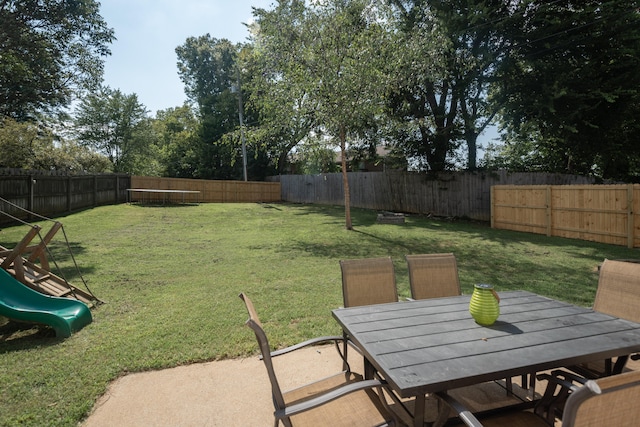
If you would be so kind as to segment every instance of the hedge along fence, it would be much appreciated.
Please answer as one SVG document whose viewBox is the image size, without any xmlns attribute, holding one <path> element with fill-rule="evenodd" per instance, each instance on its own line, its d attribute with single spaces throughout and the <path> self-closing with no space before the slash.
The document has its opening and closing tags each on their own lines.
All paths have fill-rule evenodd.
<svg viewBox="0 0 640 427">
<path fill-rule="evenodd" d="M 493 228 L 504 229 L 586 240 L 618 245 L 625 245 L 630 248 L 640 247 L 640 184 L 624 184 L 620 185 L 517 186 L 503 185 L 493 186 L 491 192 L 491 224 Z"/>
<path fill-rule="evenodd" d="M 254 202 L 277 202 L 281 200 L 281 190 L 280 183 L 210 180 L 132 176 L 130 188 L 137 189 L 199 191 L 197 198 L 192 195 L 184 195 L 191 201 L 215 203 Z M 183 194 L 156 194 L 157 201 L 176 201 L 182 201 Z M 141 201 L 143 196 L 141 193 L 130 192 L 130 201 Z M 144 200 L 154 197 L 153 193 L 144 195 Z"/>
</svg>

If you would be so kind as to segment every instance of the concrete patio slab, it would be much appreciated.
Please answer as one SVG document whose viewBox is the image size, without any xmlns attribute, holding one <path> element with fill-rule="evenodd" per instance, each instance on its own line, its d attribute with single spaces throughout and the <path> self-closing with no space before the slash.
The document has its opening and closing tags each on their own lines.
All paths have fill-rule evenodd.
<svg viewBox="0 0 640 427">
<path fill-rule="evenodd" d="M 82 427 L 138 427 L 142 426 L 161 427 L 222 427 L 273 426 L 273 407 L 270 395 L 270 387 L 264 364 L 256 357 L 242 359 L 224 360 L 178 367 L 170 369 L 126 375 L 114 381 L 103 396 L 98 400 Z M 288 389 L 334 373 L 341 370 L 341 363 L 333 346 L 320 346 L 303 349 L 273 360 L 283 389 Z M 497 383 L 487 383 L 480 388 L 474 387 L 473 394 L 463 389 L 452 392 L 459 400 L 476 408 L 488 408 L 507 399 L 505 389 Z M 435 419 L 437 402 L 433 399 L 428 399 L 426 420 Z M 350 351 L 350 362 L 355 371 L 362 372 L 361 357 Z M 545 382 L 537 382 L 536 390 L 539 394 L 544 390 Z M 630 362 L 632 370 L 639 368 L 638 362 Z"/>
</svg>

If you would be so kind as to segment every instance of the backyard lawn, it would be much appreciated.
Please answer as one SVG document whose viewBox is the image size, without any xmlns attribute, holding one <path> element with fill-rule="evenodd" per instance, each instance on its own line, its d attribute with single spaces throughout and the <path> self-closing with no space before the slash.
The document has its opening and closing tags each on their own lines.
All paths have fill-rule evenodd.
<svg viewBox="0 0 640 427">
<path fill-rule="evenodd" d="M 245 291 L 254 302 L 274 346 L 284 346 L 318 335 L 336 334 L 340 331 L 329 310 L 342 305 L 339 259 L 391 256 L 394 262 L 400 297 L 410 295 L 404 255 L 413 253 L 454 252 L 457 258 L 463 293 L 470 293 L 474 283 L 491 283 L 499 291 L 522 289 L 589 307 L 595 295 L 598 265 L 606 258 L 617 259 L 640 258 L 637 249 L 492 229 L 485 223 L 440 220 L 410 215 L 405 224 L 376 224 L 377 212 L 352 209 L 354 231 L 344 230 L 344 208 L 286 204 L 210 204 L 158 207 L 121 204 L 97 208 L 57 218 L 62 222 L 80 270 L 90 289 L 105 303 L 93 310 L 94 322 L 64 341 L 56 339 L 50 329 L 15 324 L 0 317 L 0 426 L 75 426 L 84 419 L 110 381 L 126 373 L 172 367 L 183 364 L 257 354 L 254 334 L 244 324 L 247 314 L 237 294 Z M 53 257 L 71 283 L 83 286 L 59 232 L 51 246 Z M 28 230 L 27 226 L 11 226 L 0 230 L 0 245 L 13 248 Z M 44 236 L 52 224 L 42 223 Z"/>
</svg>

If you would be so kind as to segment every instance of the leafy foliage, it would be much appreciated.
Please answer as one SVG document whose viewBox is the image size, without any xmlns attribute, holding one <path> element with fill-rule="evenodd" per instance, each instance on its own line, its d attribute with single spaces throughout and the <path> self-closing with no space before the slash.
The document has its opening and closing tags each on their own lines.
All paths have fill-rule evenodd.
<svg viewBox="0 0 640 427">
<path fill-rule="evenodd" d="M 509 159 L 516 162 L 524 156 L 537 156 L 539 166 L 546 170 L 590 174 L 602 177 L 627 180 L 639 175 L 638 132 L 637 117 L 640 105 L 640 76 L 636 71 L 640 65 L 640 4 L 636 1 L 577 1 L 566 0 L 547 3 L 531 3 L 520 13 L 518 29 L 512 36 L 514 44 L 510 51 L 510 64 L 500 73 L 500 85 L 496 85 L 496 100 L 504 105 L 503 125 L 508 132 L 509 154 L 521 153 Z"/>
<path fill-rule="evenodd" d="M 392 121 L 391 136 L 396 142 L 396 148 L 402 151 L 424 170 L 439 171 L 452 168 L 454 154 L 464 141 L 467 146 L 468 169 L 475 169 L 477 164 L 477 139 L 497 114 L 499 107 L 488 102 L 488 93 L 495 80 L 496 71 L 504 60 L 504 48 L 508 40 L 505 29 L 511 11 L 507 2 L 501 0 L 489 1 L 458 0 L 452 1 L 411 1 L 389 0 L 394 7 L 397 31 L 395 44 L 405 47 L 394 51 L 395 68 L 391 77 L 388 102 Z"/>
<path fill-rule="evenodd" d="M 198 145 L 198 139 L 199 123 L 192 110 L 188 105 L 157 112 L 156 117 L 152 123 L 154 134 L 158 137 L 161 154 L 161 163 L 164 167 L 162 174 L 166 176 L 182 178 L 191 178 L 197 175 L 197 169 L 199 162 L 197 149 Z"/>
<path fill-rule="evenodd" d="M 243 178 L 241 142 L 240 134 L 236 131 L 239 127 L 239 90 L 241 90 L 241 71 L 237 60 L 242 46 L 233 44 L 225 39 L 216 39 L 208 35 L 188 38 L 185 43 L 177 48 L 179 74 L 185 85 L 185 91 L 190 100 L 197 107 L 199 123 L 199 140 L 194 148 L 198 153 L 199 162 L 195 169 L 194 177 L 214 179 L 239 179 Z M 252 159 L 254 164 L 247 168 L 254 171 L 261 167 L 262 158 L 259 145 L 248 148 L 254 155 L 247 155 L 248 159 Z M 247 118 L 249 122 L 253 121 L 250 110 Z"/>
<path fill-rule="evenodd" d="M 289 122 L 294 122 L 300 118 L 305 120 L 304 126 L 313 127 L 335 141 L 339 142 L 342 156 L 343 186 L 345 198 L 346 228 L 351 229 L 349 190 L 346 174 L 346 139 L 358 135 L 371 128 L 376 118 L 382 111 L 383 66 L 386 56 L 383 48 L 390 46 L 384 41 L 389 33 L 384 29 L 375 2 L 365 0 L 353 1 L 334 0 L 310 5 L 295 1 L 280 1 L 272 11 L 257 10 L 260 48 L 265 50 L 264 56 L 271 57 L 270 80 L 276 94 L 284 84 L 284 93 L 295 95 L 294 101 L 283 105 L 282 117 L 290 116 Z M 292 147 L 298 138 L 294 137 L 289 142 Z"/>
<path fill-rule="evenodd" d="M 82 100 L 76 110 L 75 119 L 75 125 L 78 139 L 81 144 L 105 155 L 112 164 L 114 172 L 124 173 L 154 175 L 158 175 L 157 152 L 157 146 L 153 143 L 150 120 L 147 116 L 147 110 L 138 100 L 136 94 L 126 95 L 119 91 L 104 86 L 99 93 L 89 95 Z"/>
<path fill-rule="evenodd" d="M 48 128 L 42 125 L 28 122 L 18 122 L 9 118 L 0 120 L 0 167 L 25 169 L 30 170 L 47 170 L 66 171 L 70 173 L 94 173 L 109 172 L 111 166 L 106 158 L 79 145 L 73 141 L 57 140 Z"/>
<path fill-rule="evenodd" d="M 259 180 L 270 174 L 286 172 L 293 152 L 301 158 L 301 145 L 318 136 L 321 144 L 338 146 L 351 160 L 375 158 L 377 146 L 384 145 L 412 170 L 431 171 L 478 166 L 479 136 L 491 123 L 500 123 L 504 144 L 488 149 L 483 168 L 503 167 L 514 170 L 581 173 L 604 179 L 640 181 L 640 153 L 638 147 L 640 100 L 640 0 L 555 0 L 550 2 L 493 0 L 331 0 L 319 2 L 279 0 L 267 9 L 255 9 L 251 42 L 241 45 L 207 35 L 190 37 L 177 49 L 178 71 L 190 103 L 160 113 L 152 122 L 140 104 L 127 107 L 127 95 L 99 91 L 103 59 L 114 36 L 99 15 L 99 4 L 92 0 L 59 1 L 28 0 L 0 2 L 0 115 L 23 121 L 38 121 L 68 104 L 76 92 L 90 90 L 92 95 L 83 99 L 80 111 L 94 109 L 93 114 L 80 114 L 75 121 L 83 144 L 110 157 L 115 171 L 220 179 L 242 179 L 242 141 L 246 141 L 249 178 Z M 16 149 L 7 155 L 5 163 L 35 147 L 29 132 L 13 140 Z M 243 106 L 245 127 L 238 126 L 239 98 L 247 102 Z M 121 97 L 121 106 L 108 105 L 107 99 Z M 348 184 L 345 180 L 345 199 L 349 197 Z M 52 131 L 41 126 L 42 135 Z"/>
<path fill-rule="evenodd" d="M 101 83 L 103 67 L 103 57 L 109 54 L 108 44 L 114 40 L 113 30 L 108 28 L 99 13 L 99 3 L 93 0 L 76 0 L 72 1 L 56 0 L 11 0 L 0 2 L 0 45 L 2 49 L 0 56 L 0 115 L 21 120 L 32 118 L 38 113 L 55 110 L 69 104 L 74 93 L 95 89 Z"/>
</svg>

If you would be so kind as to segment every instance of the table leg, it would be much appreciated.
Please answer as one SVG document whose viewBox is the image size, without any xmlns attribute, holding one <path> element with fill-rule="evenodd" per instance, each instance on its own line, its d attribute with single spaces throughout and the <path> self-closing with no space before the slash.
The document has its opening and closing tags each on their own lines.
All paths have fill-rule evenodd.
<svg viewBox="0 0 640 427">
<path fill-rule="evenodd" d="M 450 411 L 449 406 L 440 399 L 438 399 L 437 405 L 438 403 L 437 415 L 436 419 L 433 424 L 433 427 L 440 427 L 444 426 L 448 419 Z"/>
<path fill-rule="evenodd" d="M 375 369 L 371 363 L 370 363 L 366 357 L 364 357 L 364 375 L 365 379 L 369 380 L 370 379 L 374 379 L 375 375 Z"/>
<path fill-rule="evenodd" d="M 423 427 L 424 425 L 425 410 L 426 402 L 426 395 L 419 395 L 415 397 L 414 408 L 414 427 Z"/>
</svg>

